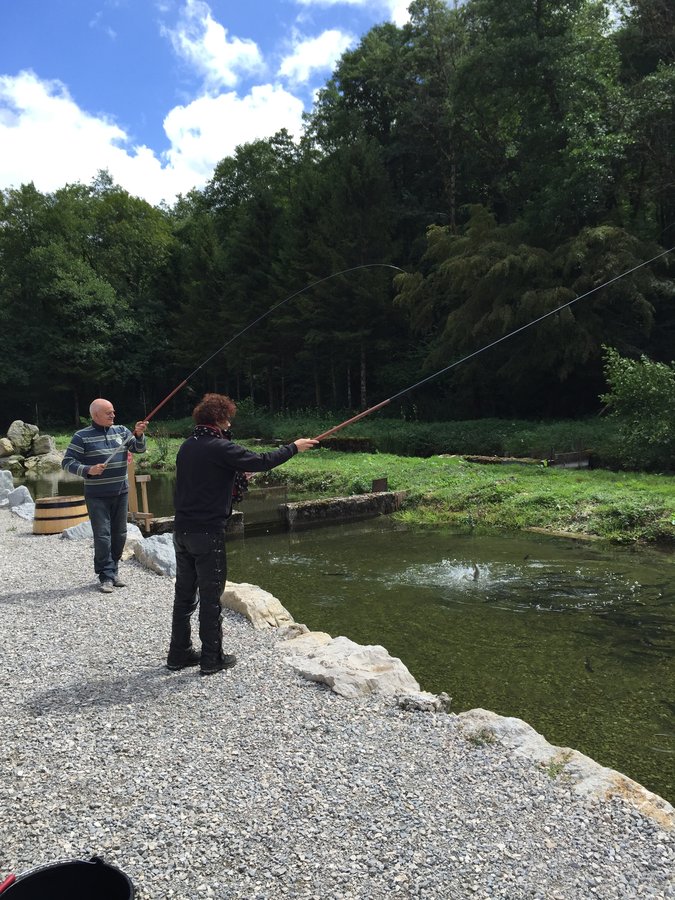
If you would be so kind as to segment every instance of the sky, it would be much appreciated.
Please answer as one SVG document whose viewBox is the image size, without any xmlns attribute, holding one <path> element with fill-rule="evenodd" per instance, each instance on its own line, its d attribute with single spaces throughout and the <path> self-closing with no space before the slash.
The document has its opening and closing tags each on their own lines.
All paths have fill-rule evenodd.
<svg viewBox="0 0 675 900">
<path fill-rule="evenodd" d="M 216 164 L 243 143 L 270 136 L 283 127 L 297 138 L 302 132 L 302 112 L 311 109 L 314 93 L 326 83 L 343 51 L 354 47 L 372 26 L 387 21 L 403 25 L 410 0 L 43 0 L 0 0 L 0 190 L 32 182 L 40 192 L 51 192 L 69 183 L 90 183 L 98 171 L 107 168 L 116 184 L 154 204 L 173 203 L 177 195 L 206 185 Z"/>
</svg>

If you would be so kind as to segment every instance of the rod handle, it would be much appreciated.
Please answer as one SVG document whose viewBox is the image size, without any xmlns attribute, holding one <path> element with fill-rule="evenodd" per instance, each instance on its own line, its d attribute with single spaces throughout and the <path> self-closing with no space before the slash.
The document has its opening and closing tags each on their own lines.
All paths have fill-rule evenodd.
<svg viewBox="0 0 675 900">
<path fill-rule="evenodd" d="M 320 441 L 341 429 L 363 418 L 387 405 L 391 402 L 391 398 L 389 398 L 364 411 L 321 434 L 314 438 L 314 440 Z"/>
</svg>

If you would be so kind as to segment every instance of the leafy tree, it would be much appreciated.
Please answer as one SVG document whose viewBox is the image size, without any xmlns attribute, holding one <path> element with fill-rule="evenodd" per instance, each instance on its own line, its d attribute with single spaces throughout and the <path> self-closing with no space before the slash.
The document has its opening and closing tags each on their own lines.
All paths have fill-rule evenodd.
<svg viewBox="0 0 675 900">
<path fill-rule="evenodd" d="M 672 470 L 675 456 L 675 364 L 656 363 L 643 354 L 638 360 L 622 357 L 613 347 L 604 347 L 604 369 L 609 391 L 601 396 L 611 415 L 617 418 L 621 424 L 621 438 L 624 456 L 636 468 Z"/>
<path fill-rule="evenodd" d="M 599 224 L 613 200 L 613 165 L 627 142 L 619 119 L 618 56 L 614 43 L 608 38 L 607 6 L 592 0 L 514 0 L 508 4 L 495 0 L 471 0 L 461 11 L 468 33 L 468 47 L 460 62 L 456 82 L 455 108 L 463 134 L 463 168 L 472 199 L 494 208 L 501 222 L 523 218 L 530 236 L 549 246 L 587 225 Z"/>
<path fill-rule="evenodd" d="M 494 342 L 499 344 L 463 364 L 452 377 L 453 405 L 459 405 L 458 415 L 521 414 L 565 415 L 588 410 L 590 386 L 598 393 L 601 376 L 601 344 L 609 338 L 631 351 L 646 344 L 653 325 L 654 308 L 649 298 L 657 278 L 644 269 L 554 314 L 546 315 L 644 260 L 645 246 L 620 229 L 606 227 L 586 230 L 551 252 L 526 243 L 522 225 L 497 226 L 494 216 L 481 207 L 472 210 L 469 222 L 461 235 L 452 235 L 447 228 L 434 227 L 429 232 L 423 273 L 398 277 L 399 303 L 409 313 L 411 326 L 429 345 L 425 370 L 439 369 Z M 501 337 L 525 328 L 522 332 L 501 343 Z M 543 315 L 547 318 L 530 328 L 529 324 Z"/>
</svg>

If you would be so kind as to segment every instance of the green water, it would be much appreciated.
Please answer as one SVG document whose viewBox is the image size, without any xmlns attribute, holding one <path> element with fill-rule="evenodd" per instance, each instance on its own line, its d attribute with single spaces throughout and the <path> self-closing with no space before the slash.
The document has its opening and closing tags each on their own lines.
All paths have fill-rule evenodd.
<svg viewBox="0 0 675 900">
<path fill-rule="evenodd" d="M 616 549 L 607 545 L 520 534 L 495 536 L 460 534 L 444 528 L 408 530 L 385 518 L 300 532 L 265 534 L 265 526 L 258 523 L 256 536 L 229 542 L 229 580 L 255 582 L 278 597 L 297 620 L 336 636 L 342 634 L 361 644 L 380 644 L 402 659 L 424 689 L 451 694 L 455 712 L 479 706 L 525 720 L 554 744 L 573 747 L 675 802 L 675 557 L 653 551 Z M 276 505 L 285 500 L 282 490 L 251 491 L 242 506 L 247 521 L 260 523 L 275 518 Z M 149 488 L 149 506 L 154 515 L 172 515 L 173 477 L 153 475 Z M 35 497 L 81 493 L 81 481 L 60 478 L 27 483 Z"/>
<path fill-rule="evenodd" d="M 343 634 L 361 644 L 381 644 L 405 663 L 424 689 L 451 694 L 455 712 L 480 707 L 524 719 L 554 744 L 574 748 L 631 777 L 672 802 L 675 798 L 675 620 L 672 557 L 531 535 L 473 536 L 441 528 L 413 531 L 396 527 L 390 520 L 382 520 L 232 541 L 228 547 L 230 580 L 256 583 L 277 596 L 297 620 L 336 636 Z"/>
</svg>

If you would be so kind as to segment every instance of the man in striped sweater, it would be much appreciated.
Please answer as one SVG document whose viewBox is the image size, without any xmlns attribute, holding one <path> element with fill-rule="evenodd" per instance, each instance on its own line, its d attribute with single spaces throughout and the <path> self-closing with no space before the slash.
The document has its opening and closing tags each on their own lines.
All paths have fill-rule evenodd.
<svg viewBox="0 0 675 900">
<path fill-rule="evenodd" d="M 84 479 L 84 494 L 94 536 L 94 568 L 100 582 L 100 591 L 111 594 L 113 587 L 124 587 L 125 583 L 118 577 L 118 566 L 126 540 L 128 505 L 127 452 L 143 453 L 146 449 L 145 431 L 148 423 L 144 421 L 136 422 L 133 433 L 123 426 L 114 424 L 115 411 L 111 402 L 100 397 L 90 404 L 91 425 L 76 432 L 71 439 L 62 462 L 63 469 Z"/>
</svg>

